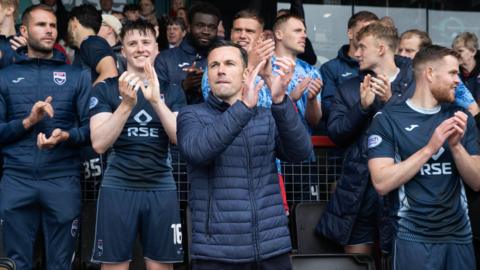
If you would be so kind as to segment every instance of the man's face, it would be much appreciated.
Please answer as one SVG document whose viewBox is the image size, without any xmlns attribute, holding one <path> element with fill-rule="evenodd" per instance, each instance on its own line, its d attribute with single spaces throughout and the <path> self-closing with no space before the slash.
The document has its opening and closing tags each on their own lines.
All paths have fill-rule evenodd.
<svg viewBox="0 0 480 270">
<path fill-rule="evenodd" d="M 124 13 L 126 14 L 124 14 L 126 17 L 128 21 L 136 21 L 140 18 L 140 14 L 138 10 L 130 10 Z"/>
<path fill-rule="evenodd" d="M 167 39 L 169 44 L 171 45 L 178 46 L 181 42 L 186 34 L 186 31 L 182 30 L 181 26 L 179 25 L 173 24 L 167 26 Z"/>
<path fill-rule="evenodd" d="M 102 10 L 109 11 L 112 9 L 112 4 L 113 6 L 112 0 L 100 0 L 100 5 Z"/>
<path fill-rule="evenodd" d="M 191 33 L 195 46 L 205 49 L 209 48 L 215 39 L 217 35 L 217 29 L 219 21 L 217 17 L 213 15 L 200 13 L 196 13 L 192 19 L 190 27 Z"/>
<path fill-rule="evenodd" d="M 364 27 L 374 22 L 375 21 L 359 21 L 349 29 L 347 31 L 347 35 L 350 41 L 350 44 L 354 46 L 355 48 L 358 47 L 357 40 L 357 35 L 360 30 Z"/>
<path fill-rule="evenodd" d="M 98 33 L 96 34 L 99 36 L 105 39 L 107 39 L 109 35 L 113 32 L 113 29 L 111 27 L 104 23 L 102 23 Z"/>
<path fill-rule="evenodd" d="M 127 69 L 143 70 L 146 62 L 148 61 L 153 64 L 155 58 L 158 53 L 158 46 L 156 42 L 155 33 L 151 33 L 150 31 L 143 33 L 137 30 L 134 30 L 127 32 L 122 42 L 123 43 L 122 52 L 127 61 Z"/>
<path fill-rule="evenodd" d="M 432 80 L 431 91 L 433 96 L 439 103 L 443 102 L 447 102 L 451 103 L 455 101 L 455 89 L 460 81 L 458 74 L 459 72 L 459 61 L 455 57 L 451 56 L 445 56 L 444 58 L 438 61 L 432 63 Z"/>
<path fill-rule="evenodd" d="M 28 47 L 29 45 L 29 50 L 35 51 L 43 53 L 51 53 L 57 37 L 57 30 L 56 25 L 57 23 L 56 16 L 50 12 L 39 9 L 30 12 L 30 17 L 28 21 L 28 25 L 21 27 L 21 32 L 23 36 L 27 37 Z"/>
<path fill-rule="evenodd" d="M 207 58 L 208 64 L 208 77 L 213 94 L 224 101 L 228 102 L 240 95 L 241 95 L 242 82 L 244 78 L 246 70 L 242 61 L 240 50 L 235 47 L 220 47 L 211 51 Z"/>
<path fill-rule="evenodd" d="M 379 44 L 372 35 L 366 35 L 362 39 L 358 41 L 357 48 L 354 55 L 358 62 L 360 70 L 371 70 L 378 64 L 380 60 L 379 55 Z"/>
<path fill-rule="evenodd" d="M 260 23 L 256 20 L 251 18 L 240 18 L 233 21 L 233 26 L 231 32 L 231 41 L 236 44 L 240 45 L 243 48 L 248 52 L 250 51 L 255 44 L 259 38 L 262 32 L 262 27 Z"/>
<path fill-rule="evenodd" d="M 465 46 L 460 44 L 457 44 L 453 49 L 460 54 L 460 65 L 463 65 L 472 61 L 472 59 L 474 59 L 476 51 L 473 51 Z"/>
<path fill-rule="evenodd" d="M 290 18 L 281 26 L 279 30 L 281 33 L 281 39 L 278 39 L 279 36 L 276 33 L 278 42 L 279 42 L 288 50 L 292 52 L 297 55 L 303 53 L 305 49 L 305 44 L 307 35 L 306 34 L 306 29 L 302 21 L 294 18 Z"/>
<path fill-rule="evenodd" d="M 399 45 L 398 53 L 399 55 L 413 59 L 418 51 L 419 51 L 420 47 L 421 39 L 417 36 L 415 35 L 408 38 L 401 39 Z"/>
<path fill-rule="evenodd" d="M 68 22 L 68 29 L 67 27 L 68 35 L 68 40 L 70 45 L 74 47 L 79 48 L 78 39 L 77 41 L 76 35 L 77 37 L 76 29 L 78 29 L 78 26 L 79 22 L 77 18 L 71 18 Z"/>
<path fill-rule="evenodd" d="M 154 11 L 155 7 L 153 4 L 151 0 L 140 0 L 139 3 L 140 11 L 141 15 L 145 15 L 144 16 L 151 14 Z"/>
</svg>

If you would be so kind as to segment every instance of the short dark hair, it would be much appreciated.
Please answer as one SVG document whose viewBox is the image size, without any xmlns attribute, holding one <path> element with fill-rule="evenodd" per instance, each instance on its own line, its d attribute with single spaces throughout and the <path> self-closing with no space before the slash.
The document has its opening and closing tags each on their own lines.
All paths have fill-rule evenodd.
<svg viewBox="0 0 480 270">
<path fill-rule="evenodd" d="M 136 21 L 127 21 L 123 26 L 119 36 L 122 43 L 127 33 L 131 32 L 135 30 L 139 31 L 142 35 L 146 35 L 150 32 L 156 40 L 156 33 L 154 25 L 147 21 L 143 20 L 138 20 Z"/>
<path fill-rule="evenodd" d="M 347 27 L 349 29 L 355 26 L 357 23 L 363 21 L 361 22 L 377 21 L 379 20 L 378 16 L 373 13 L 369 11 L 360 11 L 352 15 L 348 21 Z"/>
<path fill-rule="evenodd" d="M 245 9 L 238 12 L 234 15 L 233 21 L 234 21 L 238 19 L 253 19 L 257 21 L 261 26 L 263 29 L 264 25 L 264 20 L 262 16 L 256 11 L 252 9 Z"/>
<path fill-rule="evenodd" d="M 89 4 L 83 4 L 81 5 L 73 8 L 70 13 L 70 19 L 76 18 L 82 26 L 92 29 L 97 34 L 101 26 L 102 22 L 101 12 L 96 9 L 93 5 Z"/>
<path fill-rule="evenodd" d="M 52 7 L 49 6 L 45 4 L 36 4 L 38 5 L 33 5 L 24 10 L 24 11 L 22 14 L 22 25 L 27 26 L 31 16 L 31 13 L 36 10 L 41 10 L 46 11 L 54 15 L 55 17 L 55 12 Z"/>
<path fill-rule="evenodd" d="M 298 16 L 294 14 L 289 13 L 289 14 L 282 15 L 276 18 L 274 24 L 272 28 L 273 31 L 276 31 L 279 27 L 285 23 L 290 19 L 296 19 L 302 22 L 305 27 L 306 27 L 305 22 L 303 18 Z"/>
<path fill-rule="evenodd" d="M 139 11 L 140 9 L 138 5 L 134 4 L 129 4 L 125 5 L 123 9 L 123 13 L 125 13 L 129 11 Z"/>
<path fill-rule="evenodd" d="M 420 40 L 419 50 L 420 49 L 432 45 L 432 41 L 428 34 L 426 32 L 416 29 L 411 29 L 402 33 L 400 37 L 400 41 L 404 39 L 408 39 L 413 37 L 415 36 L 419 38 Z"/>
<path fill-rule="evenodd" d="M 420 68 L 423 64 L 440 60 L 446 56 L 452 56 L 460 60 L 460 55 L 452 49 L 437 45 L 431 45 L 423 48 L 417 53 L 413 59 L 413 68 L 416 76 L 421 71 Z"/>
<path fill-rule="evenodd" d="M 364 27 L 358 32 L 357 37 L 357 41 L 359 41 L 363 38 L 370 35 L 374 36 L 377 39 L 381 39 L 385 41 L 390 49 L 395 53 L 398 46 L 398 41 L 399 41 L 397 29 L 384 24 L 380 22 L 374 22 Z"/>
<path fill-rule="evenodd" d="M 217 17 L 219 23 L 221 19 L 221 14 L 218 8 L 217 8 L 212 4 L 208 2 L 195 2 L 192 6 L 188 12 L 188 19 L 191 24 L 192 20 L 197 13 L 199 13 L 211 15 Z"/>
<path fill-rule="evenodd" d="M 179 17 L 170 17 L 167 19 L 166 26 L 175 25 L 177 25 L 181 27 L 182 31 L 186 31 L 186 25 L 184 19 Z"/>
<path fill-rule="evenodd" d="M 248 55 L 245 49 L 244 49 L 240 46 L 230 41 L 222 40 L 218 40 L 220 41 L 216 41 L 211 47 L 208 52 L 208 55 L 215 49 L 223 47 L 234 47 L 238 49 L 239 49 L 241 58 L 243 63 L 244 67 L 247 67 L 248 63 Z"/>
</svg>

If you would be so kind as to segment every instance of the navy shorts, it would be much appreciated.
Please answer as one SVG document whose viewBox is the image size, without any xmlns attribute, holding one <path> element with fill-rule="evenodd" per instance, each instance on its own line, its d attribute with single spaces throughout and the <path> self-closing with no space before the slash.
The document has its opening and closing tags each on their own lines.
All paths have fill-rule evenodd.
<svg viewBox="0 0 480 270">
<path fill-rule="evenodd" d="M 79 230 L 79 219 L 81 208 L 81 193 L 79 176 L 62 177 L 42 180 L 32 179 L 25 179 L 17 176 L 3 175 L 0 185 L 0 213 L 5 255 L 15 261 L 17 269 L 33 269 L 34 243 L 40 228 L 42 228 L 45 241 L 45 252 L 47 264 L 47 269 L 70 269 Z"/>
<path fill-rule="evenodd" d="M 164 191 L 148 190 L 133 190 L 101 187 L 97 207 L 97 214 L 95 238 L 92 256 L 92 262 L 103 263 L 119 263 L 131 261 L 132 251 L 138 232 L 143 248 L 144 259 L 165 263 L 175 263 L 183 261 L 183 255 L 181 225 L 179 214 L 179 208 L 176 190 Z"/>
<path fill-rule="evenodd" d="M 365 190 L 364 196 L 361 202 L 361 206 L 351 232 L 349 240 L 347 244 L 348 245 L 373 244 L 379 227 L 380 203 L 380 198 L 370 181 Z"/>
<path fill-rule="evenodd" d="M 455 270 L 459 269 L 466 270 L 472 270 L 476 269 L 475 264 L 475 256 L 473 246 L 472 244 L 461 244 L 447 243 L 439 244 L 423 243 L 397 239 L 395 241 L 393 263 L 393 270 Z"/>
</svg>

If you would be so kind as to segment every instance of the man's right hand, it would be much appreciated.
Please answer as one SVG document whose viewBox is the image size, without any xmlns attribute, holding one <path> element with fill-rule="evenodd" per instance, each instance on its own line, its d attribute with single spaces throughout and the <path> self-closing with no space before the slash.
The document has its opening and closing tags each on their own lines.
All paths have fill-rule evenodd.
<svg viewBox="0 0 480 270">
<path fill-rule="evenodd" d="M 137 93 L 138 89 L 143 86 L 143 82 L 141 81 L 139 77 L 132 73 L 128 73 L 128 71 L 125 71 L 119 78 L 119 89 L 120 95 L 122 99 L 122 103 L 126 105 L 130 108 L 132 108 L 136 105 L 137 99 Z"/>
<path fill-rule="evenodd" d="M 188 72 L 186 77 L 182 82 L 182 88 L 186 91 L 188 92 L 201 87 L 201 83 L 203 75 L 203 70 L 200 68 L 195 67 L 195 61 L 190 67 L 186 68 L 183 69 L 184 72 Z"/>
<path fill-rule="evenodd" d="M 426 147 L 429 151 L 429 154 L 433 155 L 436 154 L 450 136 L 456 132 L 457 130 L 455 126 L 457 123 L 454 116 L 445 120 L 436 128 L 429 141 Z"/>
<path fill-rule="evenodd" d="M 51 105 L 52 98 L 53 97 L 49 96 L 44 100 L 46 101 L 37 101 L 32 107 L 30 115 L 26 118 L 22 122 L 25 129 L 28 129 L 42 120 L 46 113 L 51 119 L 54 115 L 54 111 L 52 106 Z"/>
<path fill-rule="evenodd" d="M 371 89 L 371 75 L 369 74 L 367 75 L 366 75 L 363 81 L 360 85 L 360 96 L 361 106 L 363 110 L 367 110 L 373 103 L 375 99 L 375 94 Z"/>
<path fill-rule="evenodd" d="M 10 40 L 10 44 L 11 48 L 15 51 L 19 49 L 19 48 L 26 47 L 27 45 L 27 39 L 25 37 L 21 36 L 15 36 L 11 39 Z"/>
</svg>

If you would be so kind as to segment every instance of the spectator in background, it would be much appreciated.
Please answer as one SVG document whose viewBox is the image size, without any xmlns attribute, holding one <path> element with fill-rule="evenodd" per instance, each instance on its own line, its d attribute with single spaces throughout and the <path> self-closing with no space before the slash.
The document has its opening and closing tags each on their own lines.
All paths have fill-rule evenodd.
<svg viewBox="0 0 480 270">
<path fill-rule="evenodd" d="M 301 18 L 305 21 L 305 14 L 303 6 L 303 0 L 290 0 L 290 2 L 291 6 L 289 10 L 287 9 L 282 9 L 277 12 L 277 17 L 281 16 L 282 15 L 289 14 L 289 13 L 297 16 Z M 311 65 L 315 65 L 317 61 L 317 57 L 314 50 L 313 46 L 309 38 L 307 36 L 304 52 L 298 55 L 298 58 L 306 62 Z"/>
<path fill-rule="evenodd" d="M 276 57 L 286 57 L 295 62 L 295 67 L 293 77 L 287 89 L 287 94 L 291 97 L 297 108 L 300 116 L 307 130 L 312 131 L 319 123 L 322 116 L 320 91 L 322 86 L 321 77 L 318 71 L 312 66 L 297 57 L 304 52 L 307 36 L 306 31 L 306 27 L 302 18 L 292 14 L 287 14 L 277 18 L 274 24 L 273 30 L 275 38 L 275 56 L 273 60 L 274 65 Z"/>
<path fill-rule="evenodd" d="M 41 3 L 45 4 L 51 7 L 55 12 L 56 17 L 57 19 L 57 23 L 58 35 L 57 42 L 61 41 L 59 40 L 63 40 L 62 46 L 63 45 L 68 41 L 68 35 L 67 37 L 68 32 L 67 30 L 69 17 L 69 13 L 65 8 L 61 0 L 42 0 Z"/>
<path fill-rule="evenodd" d="M 404 32 L 400 37 L 398 52 L 399 55 L 413 59 L 418 51 L 428 46 L 432 45 L 432 41 L 426 32 L 416 29 L 412 29 Z M 461 80 L 455 90 L 455 103 L 460 106 L 468 110 L 473 116 L 477 115 L 480 111 L 478 105 L 473 97 L 471 92 L 465 86 Z"/>
<path fill-rule="evenodd" d="M 168 15 L 171 17 L 177 17 L 178 15 L 178 11 L 180 8 L 184 8 L 186 7 L 185 2 L 185 0 L 171 0 L 170 3 L 170 10 Z"/>
<path fill-rule="evenodd" d="M 477 36 L 473 33 L 468 32 L 464 32 L 456 36 L 452 44 L 453 49 L 460 54 L 460 72 L 459 76 L 466 86 L 471 92 L 477 103 L 480 103 L 480 55 L 476 52 L 478 52 L 478 41 Z"/>
<path fill-rule="evenodd" d="M 169 18 L 167 21 L 166 34 L 170 48 L 178 47 L 183 40 L 187 32 L 185 23 L 182 18 L 176 17 L 172 18 Z"/>
<path fill-rule="evenodd" d="M 97 34 L 100 29 L 102 22 L 102 18 L 100 12 L 96 10 L 94 6 L 87 4 L 83 4 L 72 9 L 71 13 L 71 17 L 68 24 L 70 44 L 74 47 L 78 49 L 77 53 L 75 57 L 74 64 L 83 66 L 91 70 L 93 85 L 107 78 L 119 76 L 116 67 L 116 63 L 115 54 L 106 40 L 101 37 L 97 36 Z"/>
<path fill-rule="evenodd" d="M 182 18 L 184 20 L 186 27 L 187 32 L 191 31 L 190 30 L 189 23 L 188 18 L 189 20 L 188 11 L 186 8 L 179 8 L 177 11 L 177 15 L 176 17 Z"/>
<path fill-rule="evenodd" d="M 102 16 L 104 14 L 113 15 L 119 12 L 112 10 L 113 4 L 113 0 L 100 0 L 100 7 Z"/>
<path fill-rule="evenodd" d="M 80 176 L 81 171 L 80 146 L 89 144 L 88 105 L 91 85 L 89 72 L 65 63 L 65 58 L 53 49 L 57 34 L 55 13 L 49 6 L 41 4 L 31 6 L 24 11 L 20 30 L 23 36 L 27 37 L 27 54 L 20 57 L 15 63 L 0 71 L 0 139 L 3 157 L 5 161 L 0 191 L 0 213 L 4 246 L 6 255 L 15 261 L 17 269 L 34 269 L 34 246 L 39 230 L 43 229 L 46 269 L 70 269 L 78 235 L 80 222 L 81 199 Z"/>
<path fill-rule="evenodd" d="M 117 69 L 119 74 L 123 73 L 126 69 L 126 61 L 122 54 L 122 44 L 120 40 L 120 33 L 122 29 L 122 24 L 115 16 L 103 14 L 102 17 L 102 24 L 99 31 L 97 35 L 105 39 L 115 54 Z"/>
<path fill-rule="evenodd" d="M 140 0 L 138 4 L 139 5 L 141 18 L 148 21 L 149 22 L 158 27 L 159 23 L 156 14 L 155 9 L 155 5 L 153 1 L 154 0 Z"/>
<path fill-rule="evenodd" d="M 134 4 L 128 4 L 124 6 L 123 13 L 126 19 L 126 20 L 134 22 L 141 18 L 140 12 L 140 9 L 138 5 Z"/>
<path fill-rule="evenodd" d="M 212 44 L 216 39 L 220 13 L 216 7 L 206 2 L 198 2 L 190 11 L 191 31 L 182 42 L 179 47 L 163 51 L 157 58 L 155 62 L 155 68 L 161 81 L 181 86 L 185 93 L 188 104 L 203 103 L 203 98 L 201 90 L 201 83 L 203 72 L 206 66 L 206 55 Z"/>
<path fill-rule="evenodd" d="M 391 224 L 391 220 L 382 218 L 382 201 L 372 185 L 367 165 L 366 153 L 367 137 L 366 132 L 371 120 L 378 111 L 386 105 L 403 101 L 412 95 L 415 85 L 410 59 L 395 55 L 398 44 L 398 36 L 396 30 L 379 22 L 375 22 L 363 27 L 357 34 L 356 49 L 354 56 L 358 59 L 360 74 L 342 84 L 335 94 L 335 99 L 331 108 L 327 126 L 329 137 L 335 142 L 337 146 L 346 148 L 341 177 L 337 182 L 336 188 L 317 226 L 317 230 L 320 234 L 337 242 L 342 245 L 347 253 L 360 253 L 371 254 L 373 245 L 377 234 L 380 241 L 380 248 L 387 253 L 391 251 L 393 234 Z"/>
<path fill-rule="evenodd" d="M 322 92 L 322 104 L 324 119 L 328 119 L 331 106 L 335 99 L 335 94 L 340 86 L 342 84 L 348 80 L 357 76 L 359 72 L 358 63 L 354 55 L 357 48 L 357 42 L 356 37 L 358 32 L 365 26 L 373 22 L 378 21 L 378 17 L 374 13 L 367 11 L 360 11 L 349 18 L 347 26 L 347 35 L 349 40 L 349 44 L 344 45 L 339 49 L 337 57 L 327 62 L 321 66 L 320 71 L 323 80 L 324 88 Z"/>
</svg>

